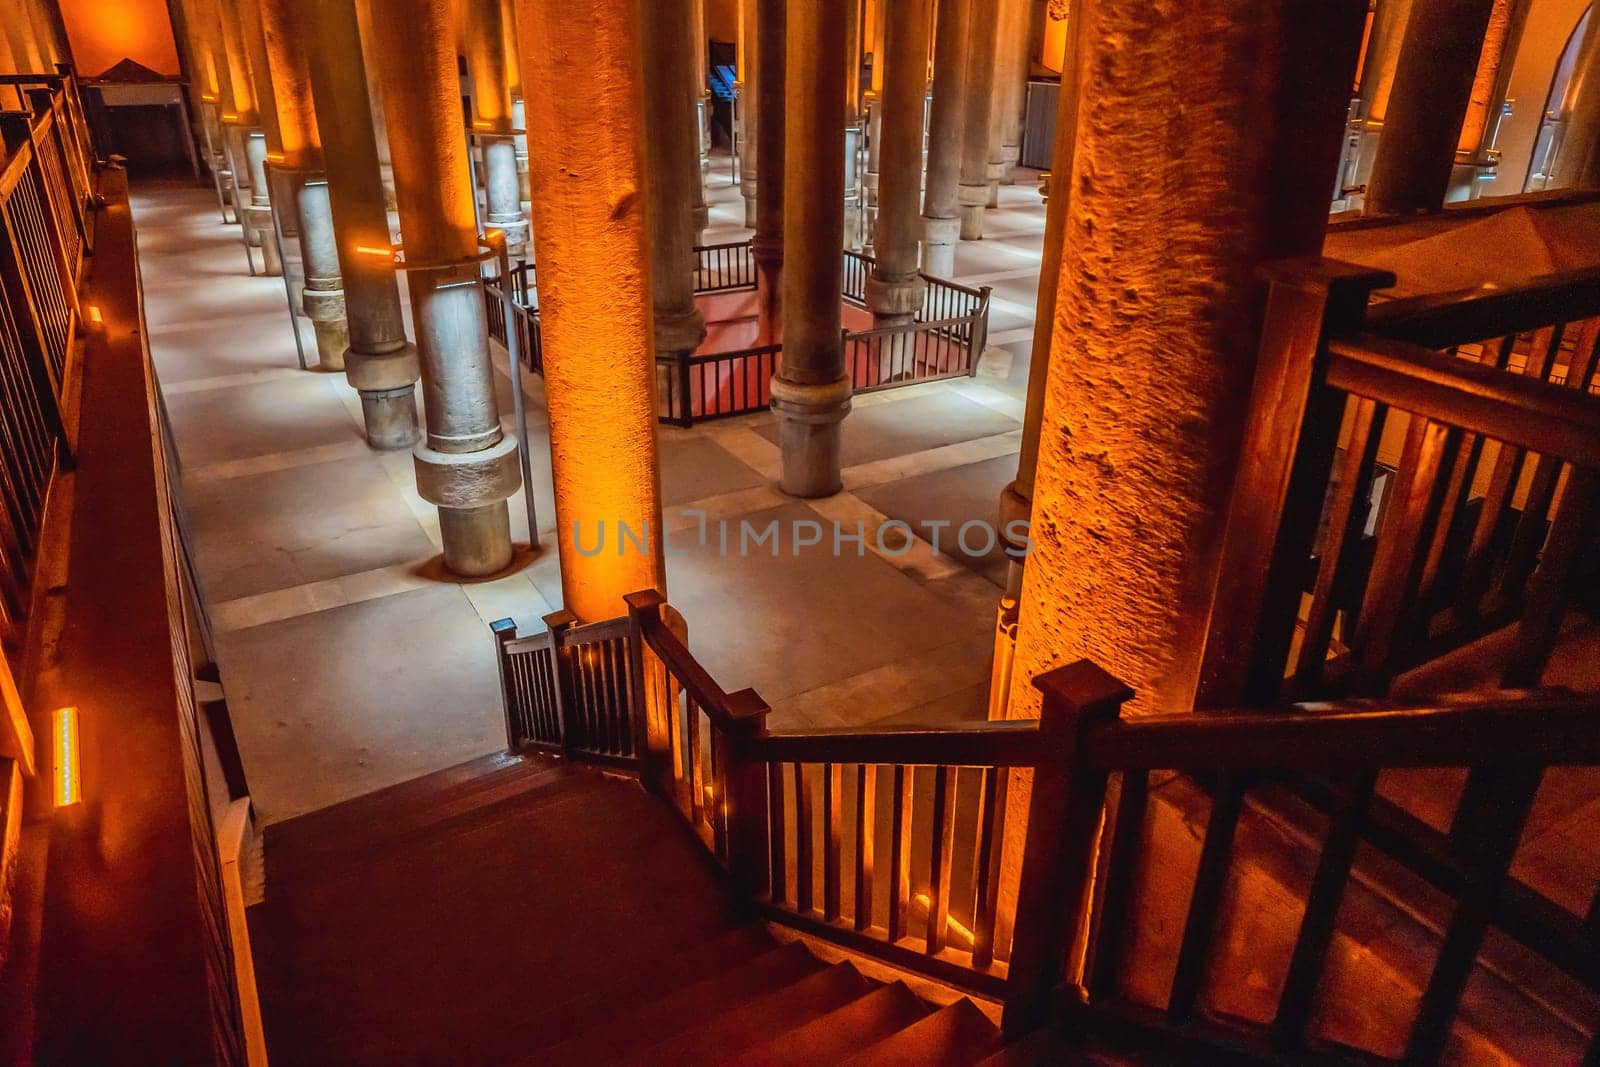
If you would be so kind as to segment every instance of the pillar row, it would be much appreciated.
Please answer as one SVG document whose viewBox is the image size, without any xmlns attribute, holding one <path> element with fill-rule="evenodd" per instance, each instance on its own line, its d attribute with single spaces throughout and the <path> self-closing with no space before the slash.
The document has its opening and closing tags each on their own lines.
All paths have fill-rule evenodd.
<svg viewBox="0 0 1600 1067">
<path fill-rule="evenodd" d="M 419 439 L 415 386 L 420 374 L 417 347 L 407 342 L 392 256 L 391 239 L 354 0 L 296 0 L 296 13 L 309 37 L 319 44 L 308 52 L 318 128 L 322 136 L 337 257 L 344 285 L 349 344 L 344 361 L 346 379 L 360 394 L 367 440 L 372 447 L 384 450 L 410 449 Z"/>
<path fill-rule="evenodd" d="M 467 63 L 472 82 L 473 130 L 482 152 L 486 206 L 485 225 L 500 229 L 505 235 L 508 252 L 513 259 L 526 259 L 530 228 L 521 211 L 522 191 L 519 177 L 512 96 L 509 82 L 502 0 L 468 0 L 465 12 Z"/>
<path fill-rule="evenodd" d="M 486 576 L 507 567 L 512 558 L 507 499 L 520 484 L 516 437 L 502 433 L 490 360 L 464 118 L 459 106 L 451 0 L 389 0 L 382 17 L 374 20 L 374 52 L 381 77 L 425 404 L 426 438 L 413 452 L 419 495 L 438 507 L 445 566 L 460 576 Z"/>
</svg>

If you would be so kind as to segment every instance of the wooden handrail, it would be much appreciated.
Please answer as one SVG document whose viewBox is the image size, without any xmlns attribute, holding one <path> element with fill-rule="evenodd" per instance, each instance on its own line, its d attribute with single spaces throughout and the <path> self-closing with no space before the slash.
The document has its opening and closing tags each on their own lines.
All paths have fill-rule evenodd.
<svg viewBox="0 0 1600 1067">
<path fill-rule="evenodd" d="M 868 729 L 824 729 L 764 734 L 753 741 L 752 755 L 773 762 L 828 763 L 856 763 L 990 767 L 1035 767 L 1039 759 L 1039 727 L 1034 720 L 896 726 Z"/>
<path fill-rule="evenodd" d="M 765 707 L 750 689 L 728 694 L 704 669 L 662 619 L 660 609 L 666 602 L 658 591 L 648 590 L 626 595 L 624 599 L 643 639 L 695 701 L 713 721 L 726 726 L 733 726 L 765 712 Z"/>
<path fill-rule="evenodd" d="M 1366 328 L 1387 338 L 1415 343 L 1430 348 L 1444 348 L 1527 331 L 1556 322 L 1568 322 L 1600 315 L 1600 266 L 1546 275 L 1509 289 L 1487 287 L 1399 299 L 1372 305 L 1367 311 Z"/>
<path fill-rule="evenodd" d="M 1592 695 L 1537 695 L 1512 693 L 1458 705 L 1413 706 L 1375 702 L 1294 705 L 1275 711 L 1246 710 L 1197 714 L 1186 712 L 1102 723 L 1090 729 L 1084 746 L 1091 766 L 1106 770 L 1244 771 L 1248 770 L 1347 773 L 1383 768 L 1458 767 L 1501 764 L 1588 765 L 1600 763 L 1600 699 Z"/>
<path fill-rule="evenodd" d="M 1600 468 L 1600 397 L 1526 376 L 1509 374 L 1488 365 L 1444 355 L 1418 345 L 1365 332 L 1354 339 L 1332 339 L 1326 382 L 1332 388 L 1378 400 L 1470 431 L 1590 468 Z"/>
</svg>

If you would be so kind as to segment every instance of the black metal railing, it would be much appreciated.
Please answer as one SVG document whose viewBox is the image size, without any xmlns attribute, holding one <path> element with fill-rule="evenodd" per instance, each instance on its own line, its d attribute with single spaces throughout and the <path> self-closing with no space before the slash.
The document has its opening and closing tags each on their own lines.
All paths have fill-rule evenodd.
<svg viewBox="0 0 1600 1067">
<path fill-rule="evenodd" d="M 750 240 L 720 244 L 695 247 L 694 291 L 699 294 L 756 288 L 757 276 Z"/>
<path fill-rule="evenodd" d="M 523 365 L 531 372 L 543 374 L 542 341 L 533 263 L 521 263 L 511 269 L 512 324 L 517 332 L 518 349 Z M 504 346 L 508 341 L 503 310 L 504 288 L 498 279 L 486 278 L 482 284 L 489 335 Z"/>
<path fill-rule="evenodd" d="M 687 427 L 700 420 L 721 418 L 765 410 L 770 402 L 772 377 L 776 374 L 781 358 L 781 344 L 772 344 L 728 352 L 657 359 L 661 422 Z"/>
<path fill-rule="evenodd" d="M 842 282 L 841 287 L 842 295 L 846 302 L 864 308 L 866 304 L 866 283 L 875 262 L 874 258 L 859 252 L 846 249 L 843 253 Z"/>
</svg>

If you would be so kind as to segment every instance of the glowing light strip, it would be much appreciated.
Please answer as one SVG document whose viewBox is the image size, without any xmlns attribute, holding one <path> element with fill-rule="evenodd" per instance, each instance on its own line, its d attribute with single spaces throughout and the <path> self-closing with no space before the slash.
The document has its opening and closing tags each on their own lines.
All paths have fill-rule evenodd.
<svg viewBox="0 0 1600 1067">
<path fill-rule="evenodd" d="M 55 769 L 53 787 L 55 806 L 59 808 L 74 805 L 82 801 L 80 766 L 79 712 L 77 706 L 57 708 L 53 713 L 54 761 Z"/>
<path fill-rule="evenodd" d="M 975 936 L 973 932 L 952 916 L 947 915 L 945 920 L 948 930 L 953 933 L 969 948 L 975 944 Z M 931 910 L 932 902 L 929 893 L 916 893 L 913 898 L 925 914 Z"/>
</svg>

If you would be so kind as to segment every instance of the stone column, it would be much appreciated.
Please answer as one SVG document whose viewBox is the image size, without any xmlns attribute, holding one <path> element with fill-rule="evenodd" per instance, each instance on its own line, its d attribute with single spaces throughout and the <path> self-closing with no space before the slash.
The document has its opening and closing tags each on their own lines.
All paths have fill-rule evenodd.
<svg viewBox="0 0 1600 1067">
<path fill-rule="evenodd" d="M 785 183 L 787 72 L 787 0 L 757 0 L 758 23 L 757 38 L 759 67 L 757 149 L 758 182 L 756 231 L 751 244 L 758 276 L 759 339 L 762 344 L 773 343 L 781 337 L 782 319 L 785 210 L 784 205 Z"/>
<path fill-rule="evenodd" d="M 854 0 L 806 0 L 788 5 L 788 108 L 786 116 L 786 187 L 793 192 L 784 216 L 783 355 L 779 372 L 772 382 L 772 407 L 779 419 L 782 462 L 781 489 L 797 497 L 824 497 L 840 490 L 840 423 L 850 409 L 851 382 L 845 371 L 842 337 L 842 243 L 844 235 L 844 173 L 840 163 L 844 149 L 845 79 L 849 57 L 844 8 Z"/>
<path fill-rule="evenodd" d="M 1560 103 L 1565 123 L 1565 134 L 1553 167 L 1550 185 L 1555 188 L 1600 188 L 1600 24 L 1591 12 L 1591 25 L 1575 63 L 1575 75 L 1569 84 L 1568 98 Z"/>
<path fill-rule="evenodd" d="M 759 181 L 757 160 L 759 76 L 757 58 L 757 0 L 739 0 L 739 27 L 740 35 L 737 60 L 739 80 L 736 90 L 738 103 L 740 188 L 744 209 L 744 226 L 753 229 L 757 226 L 757 208 Z"/>
<path fill-rule="evenodd" d="M 426 439 L 414 451 L 419 495 L 438 506 L 445 566 L 459 576 L 485 576 L 505 568 L 512 560 L 507 499 L 520 483 L 516 438 L 501 431 L 490 358 L 464 118 L 460 107 L 450 0 L 387 0 L 383 17 L 374 20 L 374 53 L 382 82 L 425 403 Z"/>
<path fill-rule="evenodd" d="M 1494 0 L 1413 0 L 1366 196 L 1367 211 L 1388 214 L 1438 210 L 1443 205 Z"/>
<path fill-rule="evenodd" d="M 1000 15 L 996 51 L 995 122 L 994 141 L 998 151 L 991 161 L 999 163 L 997 183 L 1010 185 L 1015 183 L 1015 169 L 1020 156 L 1022 117 L 1029 71 L 1031 0 L 1000 0 Z"/>
<path fill-rule="evenodd" d="M 694 298 L 694 245 L 697 241 L 693 189 L 698 186 L 698 95 L 684 59 L 693 56 L 693 0 L 653 0 L 641 6 L 641 29 L 645 67 L 656 75 L 652 91 L 645 94 L 645 158 L 648 172 L 655 351 L 658 358 L 686 357 L 704 340 L 707 326 Z"/>
<path fill-rule="evenodd" d="M 525 104 L 520 69 L 514 0 L 500 0 L 503 52 L 506 59 L 506 73 L 511 102 L 511 124 L 519 132 L 514 135 L 519 195 L 519 203 L 530 199 L 529 174 L 529 153 L 525 128 Z"/>
<path fill-rule="evenodd" d="M 693 64 L 688 74 L 694 118 L 695 144 L 696 149 L 692 175 L 691 196 L 694 245 L 703 244 L 705 231 L 709 223 L 709 209 L 705 194 L 705 179 L 709 170 L 710 130 L 710 105 L 707 84 L 707 39 L 703 0 L 694 0 L 686 17 L 691 29 L 689 40 L 691 45 L 687 57 Z"/>
<path fill-rule="evenodd" d="M 249 233 L 252 246 L 259 247 L 263 262 L 263 273 L 268 276 L 281 276 L 283 272 L 282 260 L 273 221 L 269 181 L 266 169 L 268 150 L 265 132 L 259 128 L 249 129 L 235 128 L 233 140 L 242 150 L 248 175 L 245 185 L 249 193 L 249 202 L 239 214 Z"/>
<path fill-rule="evenodd" d="M 875 58 L 875 69 L 882 69 L 884 90 L 881 102 L 880 194 L 875 245 L 875 264 L 866 284 L 866 300 L 874 316 L 874 328 L 910 324 L 922 305 L 926 285 L 918 271 L 921 222 L 919 203 L 930 6 L 925 0 L 905 0 L 889 15 L 883 39 L 886 44 Z"/>
<path fill-rule="evenodd" d="M 308 52 L 312 42 L 296 12 L 297 0 L 259 0 L 264 36 L 264 50 L 271 69 L 271 84 L 276 102 L 277 125 L 284 165 L 294 176 L 297 232 L 305 273 L 302 304 L 315 329 L 320 365 L 325 370 L 345 370 L 345 353 L 349 345 L 344 292 L 320 132 L 317 121 Z"/>
<path fill-rule="evenodd" d="M 955 245 L 960 228 L 959 181 L 966 102 L 967 60 L 973 0 L 938 0 L 934 53 L 934 74 L 929 115 L 929 139 L 926 184 L 924 194 L 922 267 L 928 275 L 945 279 L 953 277 Z"/>
<path fill-rule="evenodd" d="M 282 156 L 275 94 L 269 63 L 266 54 L 259 0 L 221 0 L 236 20 L 241 55 L 246 66 L 254 116 L 254 124 L 264 138 L 266 161 Z M 267 247 L 275 245 L 271 208 L 273 204 L 272 175 L 250 158 L 252 202 L 249 214 L 252 244 L 260 243 L 265 261 Z M 253 157 L 257 149 L 247 144 L 247 152 Z"/>
<path fill-rule="evenodd" d="M 984 214 L 990 199 L 992 118 L 999 0 L 971 0 L 971 19 L 963 120 L 959 187 L 961 240 L 981 240 Z"/>
<path fill-rule="evenodd" d="M 367 437 L 370 446 L 384 450 L 408 449 L 419 441 L 415 388 L 420 373 L 416 346 L 407 342 L 392 257 L 391 238 L 359 34 L 358 19 L 353 0 L 296 0 L 296 15 L 308 40 L 316 42 L 308 54 L 318 128 L 324 143 L 324 157 L 340 271 L 344 285 L 350 345 L 344 357 L 347 380 L 360 394 Z"/>
<path fill-rule="evenodd" d="M 864 207 L 861 159 L 865 142 L 865 128 L 860 79 L 862 61 L 861 0 L 846 0 L 843 7 L 846 59 L 844 76 L 845 116 L 843 160 L 845 171 L 845 221 L 843 235 L 843 248 L 858 249 L 862 248 Z"/>
<path fill-rule="evenodd" d="M 865 249 L 868 254 L 874 254 L 877 235 L 883 128 L 883 101 L 885 69 L 885 25 L 889 4 L 882 0 L 874 5 L 872 44 L 873 62 L 870 87 L 863 97 L 867 145 L 866 166 L 861 182 L 864 215 Z M 924 86 L 925 90 L 926 56 L 924 52 Z M 918 182 L 920 195 L 920 144 Z M 921 113 L 919 109 L 918 119 L 920 125 Z"/>
<path fill-rule="evenodd" d="M 665 592 L 652 342 L 653 331 L 643 147 L 645 103 L 638 6 L 602 0 L 574 0 L 563 4 L 518 0 L 519 52 L 527 92 L 542 105 L 530 112 L 529 140 L 541 149 L 531 160 L 533 223 L 537 241 L 546 388 L 564 607 L 584 623 L 619 616 L 626 593 L 652 588 Z M 608 91 L 587 97 L 566 90 L 580 79 L 604 85 Z M 598 536 L 607 539 L 599 553 L 580 552 L 577 545 L 593 546 Z M 622 541 L 619 524 L 625 524 L 639 540 Z M 575 183 L 570 173 L 594 174 L 594 182 Z"/>
<path fill-rule="evenodd" d="M 505 234 L 508 252 L 513 260 L 526 259 L 529 228 L 521 210 L 521 188 L 518 176 L 512 102 L 507 72 L 508 67 L 501 6 L 502 0 L 467 0 L 465 11 L 466 60 L 472 84 L 473 128 L 483 152 L 486 203 L 485 226 L 498 228 Z"/>
<path fill-rule="evenodd" d="M 268 148 L 263 129 L 252 139 L 250 131 L 258 126 L 257 103 L 250 65 L 246 56 L 238 0 L 212 0 L 225 67 L 228 96 L 222 103 L 223 148 L 228 157 L 235 190 L 241 202 L 235 205 L 248 245 L 262 248 L 266 274 L 281 274 L 282 268 L 272 230 L 270 195 L 265 176 L 264 164 Z"/>
<path fill-rule="evenodd" d="M 396 204 L 393 174 L 393 164 L 390 152 L 386 113 L 383 104 L 382 86 L 376 63 L 368 61 L 368 93 L 371 104 L 373 126 L 378 150 L 380 167 L 387 205 L 392 211 Z M 371 5 L 382 0 L 356 0 L 356 7 L 362 42 L 363 55 L 371 57 L 375 54 L 376 46 L 373 26 L 374 18 Z"/>
</svg>

